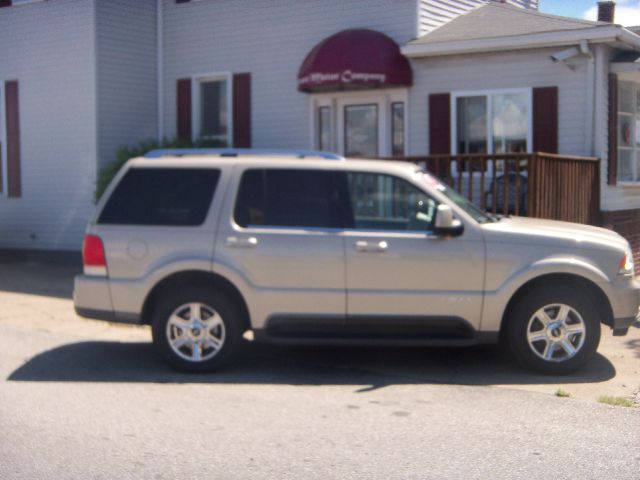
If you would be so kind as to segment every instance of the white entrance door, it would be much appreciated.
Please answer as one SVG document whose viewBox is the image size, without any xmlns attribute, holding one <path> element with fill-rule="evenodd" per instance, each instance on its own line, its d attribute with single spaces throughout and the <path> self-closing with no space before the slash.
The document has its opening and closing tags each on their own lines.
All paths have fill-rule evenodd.
<svg viewBox="0 0 640 480">
<path fill-rule="evenodd" d="M 370 92 L 342 92 L 313 95 L 311 102 L 311 112 L 312 148 L 333 151 L 348 157 L 385 157 L 395 155 L 402 156 L 407 154 L 405 147 L 407 134 L 406 109 L 407 91 L 400 89 Z"/>
</svg>

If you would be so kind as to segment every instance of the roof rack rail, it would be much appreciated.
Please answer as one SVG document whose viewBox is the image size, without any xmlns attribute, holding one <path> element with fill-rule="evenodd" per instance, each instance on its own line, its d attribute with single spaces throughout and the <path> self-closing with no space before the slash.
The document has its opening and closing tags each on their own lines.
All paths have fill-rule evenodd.
<svg viewBox="0 0 640 480">
<path fill-rule="evenodd" d="M 305 150 L 269 149 L 233 148 L 176 148 L 174 149 L 160 149 L 152 150 L 143 155 L 146 158 L 160 158 L 166 156 L 206 155 L 216 155 L 222 157 L 236 157 L 244 155 L 253 156 L 288 156 L 302 159 L 307 158 L 320 158 L 328 160 L 345 160 L 345 158 L 337 154 L 323 151 Z"/>
</svg>

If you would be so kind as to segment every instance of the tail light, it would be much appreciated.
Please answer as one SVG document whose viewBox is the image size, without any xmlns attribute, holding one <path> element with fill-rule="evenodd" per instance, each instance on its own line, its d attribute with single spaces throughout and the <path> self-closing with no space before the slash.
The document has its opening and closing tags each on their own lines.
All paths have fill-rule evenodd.
<svg viewBox="0 0 640 480">
<path fill-rule="evenodd" d="M 92 275 L 107 276 L 107 269 L 105 252 L 103 243 L 100 237 L 95 235 L 87 234 L 84 239 L 82 252 L 83 256 L 84 273 L 87 275 Z"/>
</svg>

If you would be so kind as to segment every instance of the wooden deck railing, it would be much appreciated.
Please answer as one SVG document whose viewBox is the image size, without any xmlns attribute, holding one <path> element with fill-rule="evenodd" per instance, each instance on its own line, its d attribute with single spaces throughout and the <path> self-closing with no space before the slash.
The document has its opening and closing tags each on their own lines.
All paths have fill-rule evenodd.
<svg viewBox="0 0 640 480">
<path fill-rule="evenodd" d="M 597 224 L 599 220 L 600 202 L 599 179 L 599 158 L 571 156 L 535 152 L 531 153 L 442 155 L 398 157 L 392 159 L 419 164 L 485 210 L 497 214 L 511 214 L 589 224 Z"/>
</svg>

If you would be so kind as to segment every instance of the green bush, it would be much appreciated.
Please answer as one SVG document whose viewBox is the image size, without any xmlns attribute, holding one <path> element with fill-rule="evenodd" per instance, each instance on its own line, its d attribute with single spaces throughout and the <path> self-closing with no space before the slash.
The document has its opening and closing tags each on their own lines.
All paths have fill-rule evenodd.
<svg viewBox="0 0 640 480">
<path fill-rule="evenodd" d="M 200 140 L 194 141 L 176 138 L 170 139 L 165 138 L 160 142 L 156 140 L 148 140 L 140 142 L 138 145 L 127 147 L 120 147 L 116 153 L 116 159 L 110 164 L 100 171 L 97 178 L 94 196 L 94 201 L 97 202 L 100 198 L 111 181 L 120 169 L 129 159 L 143 155 L 148 152 L 155 149 L 188 148 L 225 148 L 227 144 L 222 144 L 216 141 Z"/>
</svg>

